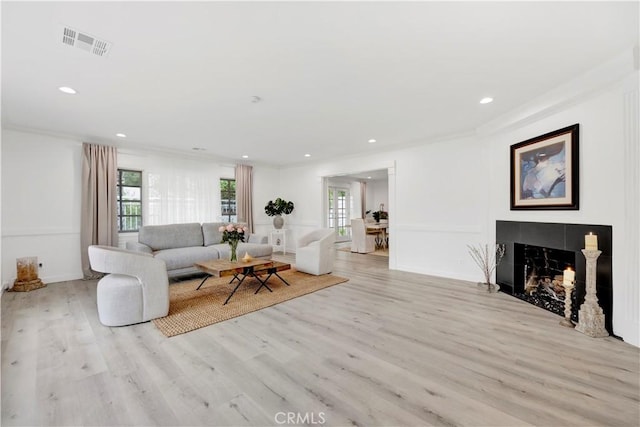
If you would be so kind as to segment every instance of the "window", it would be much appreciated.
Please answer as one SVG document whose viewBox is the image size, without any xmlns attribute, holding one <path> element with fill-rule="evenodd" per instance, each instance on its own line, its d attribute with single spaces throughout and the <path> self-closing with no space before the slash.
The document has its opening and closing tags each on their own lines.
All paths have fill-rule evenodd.
<svg viewBox="0 0 640 427">
<path fill-rule="evenodd" d="M 220 181 L 221 206 L 222 218 L 223 221 L 232 222 L 236 222 L 236 183 L 235 179 L 231 179 L 221 178 Z"/>
<path fill-rule="evenodd" d="M 142 172 L 130 170 L 118 169 L 117 202 L 118 230 L 121 232 L 137 232 L 142 224 L 142 204 L 141 200 L 142 178 Z"/>
</svg>

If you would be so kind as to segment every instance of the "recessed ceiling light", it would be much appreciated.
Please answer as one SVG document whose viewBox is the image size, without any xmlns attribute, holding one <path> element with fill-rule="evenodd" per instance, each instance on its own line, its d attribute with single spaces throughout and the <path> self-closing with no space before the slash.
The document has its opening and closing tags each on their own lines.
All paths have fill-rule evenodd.
<svg viewBox="0 0 640 427">
<path fill-rule="evenodd" d="M 244 159 L 246 159 L 250 157 L 247 155 L 244 155 L 240 156 Z"/>
<path fill-rule="evenodd" d="M 368 143 L 372 143 L 371 144 L 376 142 L 376 140 L 374 139 L 370 139 L 369 138 Z"/>
<path fill-rule="evenodd" d="M 304 154 L 304 157 L 311 157 L 311 154 Z"/>
<path fill-rule="evenodd" d="M 77 91 L 70 87 L 63 86 L 58 88 L 61 92 L 68 94 L 76 94 L 77 92 Z"/>
<path fill-rule="evenodd" d="M 371 176 L 367 176 L 367 179 L 371 179 L 372 177 Z"/>
<path fill-rule="evenodd" d="M 493 100 L 493 98 L 489 97 L 484 97 L 486 98 L 482 98 L 480 101 L 481 104 L 487 104 L 492 102 Z"/>
<path fill-rule="evenodd" d="M 120 138 L 126 138 L 127 136 L 126 134 L 122 133 L 117 133 L 116 136 Z"/>
</svg>

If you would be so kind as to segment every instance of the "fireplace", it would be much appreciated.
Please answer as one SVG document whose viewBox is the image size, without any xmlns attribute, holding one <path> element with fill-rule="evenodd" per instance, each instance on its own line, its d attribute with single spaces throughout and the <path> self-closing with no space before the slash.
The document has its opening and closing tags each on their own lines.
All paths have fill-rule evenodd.
<svg viewBox="0 0 640 427">
<path fill-rule="evenodd" d="M 575 287 L 572 297 L 572 320 L 577 322 L 580 305 L 584 302 L 585 293 L 586 265 L 584 256 L 581 251 L 584 247 L 584 236 L 591 232 L 598 236 L 599 249 L 603 252 L 598 259 L 597 270 L 597 297 L 605 315 L 605 327 L 612 335 L 612 227 L 603 225 L 567 224 L 506 221 L 496 221 L 496 243 L 505 245 L 506 251 L 503 260 L 496 270 L 496 281 L 504 292 L 561 316 L 564 317 L 564 289 L 562 285 L 562 277 L 564 270 L 568 267 L 575 271 Z"/>
<path fill-rule="evenodd" d="M 514 243 L 514 247 L 516 263 L 524 266 L 523 280 L 514 282 L 513 296 L 564 317 L 565 302 L 565 289 L 563 285 L 565 269 L 575 270 L 575 252 L 518 243 Z M 576 293 L 572 293 L 572 321 L 577 322 L 578 307 L 574 299 Z"/>
</svg>

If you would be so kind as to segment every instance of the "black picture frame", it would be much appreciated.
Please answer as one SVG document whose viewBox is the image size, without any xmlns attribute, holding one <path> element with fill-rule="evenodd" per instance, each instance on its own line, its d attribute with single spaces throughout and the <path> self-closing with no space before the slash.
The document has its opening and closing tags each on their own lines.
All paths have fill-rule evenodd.
<svg viewBox="0 0 640 427">
<path fill-rule="evenodd" d="M 575 124 L 510 146 L 511 210 L 579 210 L 579 124 Z"/>
</svg>

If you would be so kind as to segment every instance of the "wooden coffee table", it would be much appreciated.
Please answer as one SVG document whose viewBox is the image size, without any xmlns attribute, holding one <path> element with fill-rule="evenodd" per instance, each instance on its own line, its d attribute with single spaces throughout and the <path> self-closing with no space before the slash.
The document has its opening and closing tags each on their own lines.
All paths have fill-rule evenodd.
<svg viewBox="0 0 640 427">
<path fill-rule="evenodd" d="M 196 290 L 199 290 L 209 277 L 217 277 L 234 276 L 229 283 L 233 283 L 237 279 L 238 283 L 222 305 L 226 305 L 230 299 L 247 277 L 255 277 L 261 284 L 256 291 L 256 295 L 262 287 L 267 288 L 272 293 L 272 289 L 267 285 L 267 281 L 274 275 L 288 286 L 290 285 L 277 273 L 291 268 L 290 264 L 264 259 L 254 259 L 248 262 L 242 261 L 232 261 L 219 259 L 194 264 L 195 267 L 207 274 Z M 264 274 L 268 274 L 264 280 L 259 277 Z"/>
</svg>

